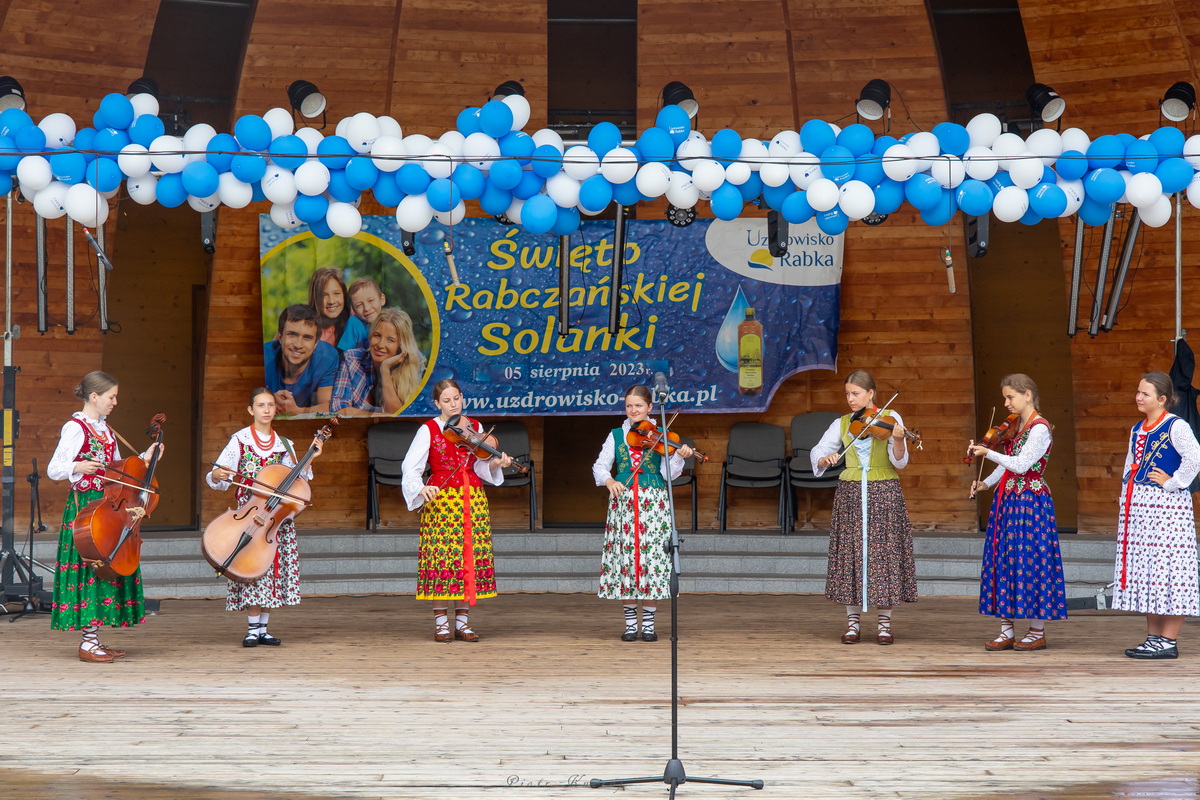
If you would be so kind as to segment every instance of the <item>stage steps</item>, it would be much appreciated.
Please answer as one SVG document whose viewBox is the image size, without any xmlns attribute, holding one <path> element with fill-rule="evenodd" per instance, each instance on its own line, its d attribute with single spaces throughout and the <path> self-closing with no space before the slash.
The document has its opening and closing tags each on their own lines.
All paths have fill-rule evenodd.
<svg viewBox="0 0 1200 800">
<path fill-rule="evenodd" d="M 683 531 L 681 584 L 683 591 L 817 593 L 824 590 L 827 532 L 811 530 L 788 534 L 738 530 L 722 534 L 708 530 L 694 533 Z M 418 534 L 412 530 L 381 530 L 376 533 L 362 530 L 301 530 L 302 584 L 305 594 L 414 593 Z M 494 532 L 496 567 L 501 591 L 595 591 L 599 567 L 603 530 L 577 528 Z M 200 555 L 197 531 L 146 531 L 143 549 L 143 578 L 147 597 L 212 597 L 224 595 L 225 586 Z M 919 592 L 930 596 L 968 596 L 977 594 L 983 537 L 982 533 L 914 532 Z M 1115 543 L 1110 535 L 1063 535 L 1061 541 L 1069 597 L 1091 596 L 1112 580 Z M 56 543 L 43 533 L 35 543 L 35 558 L 44 564 L 53 566 Z"/>
</svg>

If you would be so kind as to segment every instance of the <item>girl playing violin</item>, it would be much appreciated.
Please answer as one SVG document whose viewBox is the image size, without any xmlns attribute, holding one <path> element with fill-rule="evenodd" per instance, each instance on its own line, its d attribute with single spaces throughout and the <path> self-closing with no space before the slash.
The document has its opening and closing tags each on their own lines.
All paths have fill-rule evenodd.
<svg viewBox="0 0 1200 800">
<path fill-rule="evenodd" d="M 880 410 L 875 406 L 876 382 L 868 372 L 861 370 L 851 373 L 845 380 L 845 396 L 851 412 L 834 421 L 811 452 L 813 472 L 818 477 L 840 460 L 843 449 L 847 468 L 842 472 L 835 494 L 830 529 L 826 597 L 846 607 L 847 628 L 840 641 L 850 645 L 860 641 L 860 610 L 871 604 L 877 609 L 877 644 L 890 646 L 894 641 L 891 625 L 892 610 L 896 604 L 918 601 L 911 528 L 897 473 L 909 463 L 905 429 L 900 415 L 890 411 L 891 434 L 885 439 L 876 439 L 866 429 L 856 441 L 849 431 L 852 420 L 868 420 Z M 866 538 L 866 588 L 862 584 L 864 565 L 863 542 Z"/>
<path fill-rule="evenodd" d="M 656 642 L 655 619 L 657 600 L 669 597 L 671 560 L 665 546 L 671 529 L 670 511 L 667 497 L 668 483 L 681 475 L 685 459 L 694 453 L 688 445 L 681 445 L 671 453 L 668 467 L 654 450 L 631 449 L 625 440 L 630 428 L 649 418 L 653 405 L 650 390 L 640 384 L 627 389 L 625 400 L 626 420 L 606 438 L 592 469 L 597 486 L 606 486 L 609 499 L 598 596 L 607 599 L 622 599 L 625 625 L 621 641 L 635 641 L 638 637 L 638 600 L 642 602 L 641 639 Z M 617 471 L 615 478 L 611 474 L 615 463 Z"/>
<path fill-rule="evenodd" d="M 82 558 L 74 544 L 73 523 L 80 510 L 101 496 L 107 484 L 104 478 L 106 465 L 120 459 L 114 431 L 107 426 L 107 418 L 117 405 L 118 385 L 114 378 L 99 370 L 86 375 L 74 391 L 75 396 L 83 400 L 83 407 L 62 427 L 58 444 L 47 468 L 47 476 L 53 480 L 69 480 L 71 485 L 62 516 L 50 627 L 59 630 L 82 630 L 78 659 L 91 663 L 109 663 L 125 655 L 125 651 L 104 645 L 98 641 L 98 629 L 103 626 L 126 627 L 143 622 L 145 612 L 140 567 L 130 575 L 114 581 L 99 578 Z M 162 444 L 156 444 L 140 455 L 148 463 L 155 447 L 162 451 Z"/>
<path fill-rule="evenodd" d="M 236 502 L 240 508 L 254 497 L 249 479 L 256 477 L 261 469 L 270 464 L 281 464 L 290 468 L 298 463 L 293 443 L 275 432 L 272 426 L 277 411 L 274 394 L 264 386 L 252 391 L 247 409 L 253 424 L 234 433 L 216 461 L 217 465 L 205 476 L 209 486 L 223 492 L 233 484 L 237 484 Z M 282 641 L 268 633 L 270 610 L 286 605 L 297 605 L 301 599 L 299 589 L 299 557 L 294 520 L 288 519 L 281 524 L 275 534 L 278 544 L 275 562 L 264 575 L 250 583 L 228 582 L 226 610 L 231 611 L 245 610 L 248 617 L 248 629 L 242 643 L 245 648 L 259 645 L 278 646 Z M 321 454 L 322 440 L 315 437 L 313 459 Z M 303 479 L 312 480 L 311 466 L 300 472 Z"/>
<path fill-rule="evenodd" d="M 988 459 L 998 465 L 985 480 L 972 483 L 972 497 L 980 490 L 1000 485 L 992 502 L 985 539 L 981 573 L 979 613 L 1001 618 L 1000 635 L 984 644 L 987 650 L 1031 651 L 1045 649 L 1044 621 L 1067 619 L 1064 577 L 1053 500 L 1043 476 L 1052 444 L 1051 426 L 1038 412 L 1038 388 L 1029 376 L 1020 373 L 1007 376 L 1000 382 L 1005 408 L 1017 418 L 1010 423 L 1012 435 L 1001 438 L 1002 453 L 971 441 L 967 454 Z M 1018 641 L 1014 638 L 1014 620 L 1018 618 L 1030 619 L 1028 633 Z"/>
<path fill-rule="evenodd" d="M 433 401 L 440 414 L 419 428 L 402 464 L 402 488 L 409 510 L 421 510 L 416 599 L 432 601 L 436 642 L 448 643 L 456 639 L 476 643 L 480 637 L 469 625 L 469 609 L 479 599 L 497 596 L 488 502 L 481 484 L 502 485 L 504 468 L 513 462 L 505 452 L 488 460 L 454 446 L 442 432 L 453 419 L 460 430 L 482 431 L 480 423 L 461 415 L 464 399 L 459 385 L 450 378 L 438 382 L 433 389 Z M 454 633 L 449 628 L 449 609 L 457 601 Z M 422 476 L 427 464 L 433 469 L 427 484 Z"/>
</svg>

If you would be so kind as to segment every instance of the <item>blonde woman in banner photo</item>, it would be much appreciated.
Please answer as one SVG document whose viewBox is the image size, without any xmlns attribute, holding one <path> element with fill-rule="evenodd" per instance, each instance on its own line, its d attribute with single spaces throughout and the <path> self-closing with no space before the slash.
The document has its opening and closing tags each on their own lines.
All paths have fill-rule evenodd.
<svg viewBox="0 0 1200 800">
<path fill-rule="evenodd" d="M 425 362 L 416 342 L 411 319 L 406 312 L 390 307 L 378 312 L 368 334 L 366 347 L 346 351 L 334 382 L 331 410 L 339 415 L 358 416 L 376 414 L 394 414 L 409 405 L 420 385 Z"/>
</svg>

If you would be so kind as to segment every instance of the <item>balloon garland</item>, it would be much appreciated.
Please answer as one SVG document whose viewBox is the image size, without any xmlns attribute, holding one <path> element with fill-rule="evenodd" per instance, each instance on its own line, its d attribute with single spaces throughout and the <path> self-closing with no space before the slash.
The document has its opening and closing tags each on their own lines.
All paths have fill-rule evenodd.
<svg viewBox="0 0 1200 800">
<path fill-rule="evenodd" d="M 295 129 L 292 114 L 283 108 L 238 118 L 232 133 L 219 133 L 206 123 L 190 127 L 182 137 L 166 134 L 154 96 L 111 94 L 103 98 L 89 127 L 79 128 L 69 115 L 53 112 L 36 124 L 23 109 L 0 111 L 0 181 L 15 179 L 40 216 L 53 219 L 65 215 L 87 227 L 104 224 L 111 199 L 124 187 L 133 202 L 174 207 L 185 203 L 200 212 L 269 200 L 271 219 L 285 229 L 307 224 L 317 237 L 352 237 L 362 229 L 358 206 L 364 191 L 393 212 L 401 229 L 417 233 L 435 220 L 451 226 L 464 218 L 468 201 L 535 234 L 567 234 L 614 202 L 626 205 L 661 197 L 684 210 L 706 201 L 717 219 L 735 220 L 748 202 L 766 205 L 795 225 L 814 219 L 824 233 L 839 234 L 853 221 L 889 215 L 908 202 L 929 226 L 943 226 L 958 212 L 1025 224 L 1077 214 L 1089 226 L 1106 224 L 1116 203 L 1132 203 L 1146 225 L 1158 227 L 1171 219 L 1171 195 L 1185 190 L 1190 204 L 1200 208 L 1200 137 L 1166 126 L 1139 138 L 1127 133 L 1091 138 L 1080 128 L 1035 130 L 1025 137 L 1004 130 L 995 114 L 979 114 L 964 126 L 949 122 L 896 138 L 855 123 L 844 128 L 816 119 L 762 142 L 726 128 L 706 139 L 679 105 L 666 105 L 634 144 L 624 144 L 617 126 L 603 121 L 589 131 L 586 145 L 567 146 L 553 129 L 524 133 L 530 110 L 525 97 L 514 95 L 460 111 L 455 128 L 435 139 L 419 134 L 404 135 L 396 119 L 362 112 L 341 120 L 331 136 L 309 127 Z"/>
</svg>

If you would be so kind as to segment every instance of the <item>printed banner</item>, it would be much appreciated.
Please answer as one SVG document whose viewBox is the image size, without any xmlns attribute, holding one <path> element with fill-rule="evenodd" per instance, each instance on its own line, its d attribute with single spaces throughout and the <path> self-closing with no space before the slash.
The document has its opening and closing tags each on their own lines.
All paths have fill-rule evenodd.
<svg viewBox="0 0 1200 800">
<path fill-rule="evenodd" d="M 265 385 L 275 391 L 281 414 L 429 415 L 431 402 L 413 402 L 442 378 L 454 378 L 463 389 L 467 411 L 491 415 L 610 414 L 621 408 L 625 388 L 636 383 L 652 384 L 658 371 L 668 376 L 671 406 L 695 412 L 761 411 L 784 379 L 801 370 L 835 368 L 843 236 L 823 233 L 812 223 L 791 227 L 786 255 L 771 256 L 765 219 L 698 220 L 683 229 L 662 221 L 627 220 L 618 330 L 609 330 L 614 244 L 613 221 L 587 221 L 569 240 L 567 312 L 560 321 L 559 237 L 533 235 L 491 219 L 467 219 L 450 228 L 436 223 L 414 235 L 412 255 L 405 255 L 403 234 L 393 217 L 364 217 L 363 232 L 352 239 L 317 239 L 304 227 L 284 231 L 263 214 L 260 225 Z"/>
</svg>

